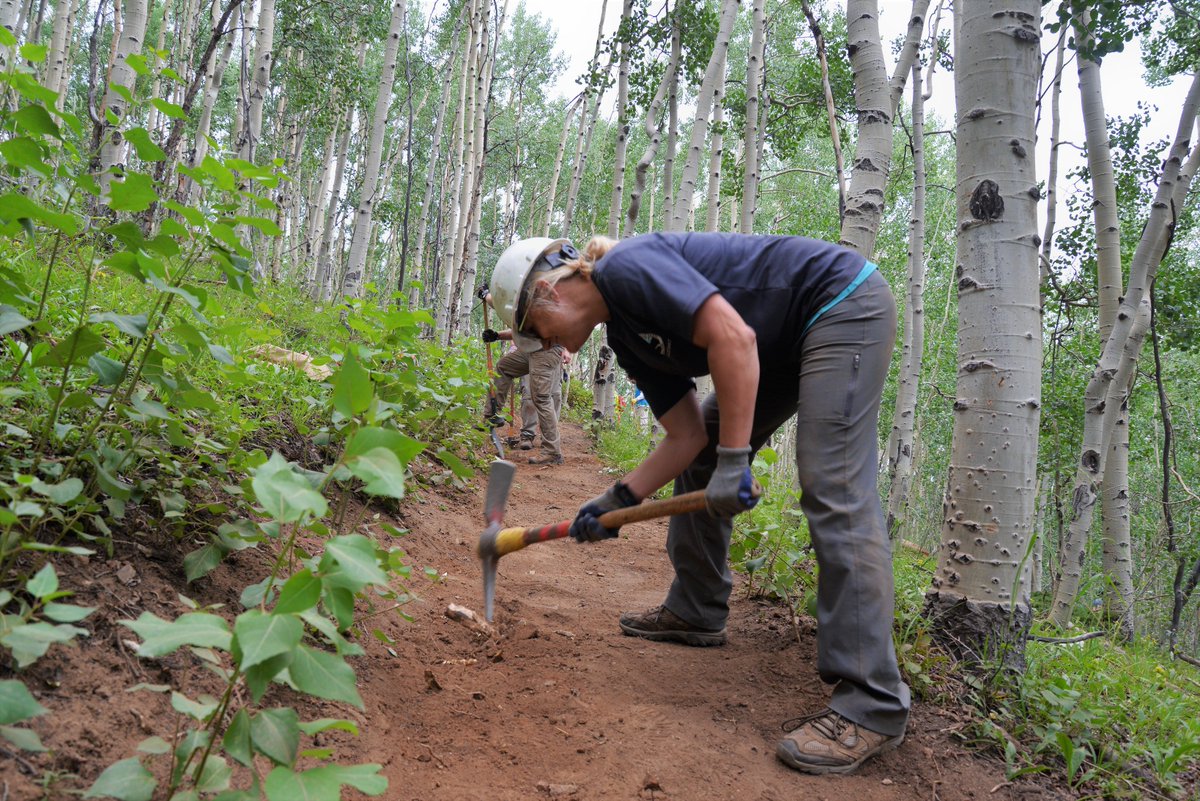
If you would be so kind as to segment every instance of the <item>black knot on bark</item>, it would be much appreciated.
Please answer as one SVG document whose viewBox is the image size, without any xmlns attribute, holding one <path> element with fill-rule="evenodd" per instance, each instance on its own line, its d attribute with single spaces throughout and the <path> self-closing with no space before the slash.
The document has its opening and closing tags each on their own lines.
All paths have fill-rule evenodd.
<svg viewBox="0 0 1200 801">
<path fill-rule="evenodd" d="M 1098 472 L 1099 464 L 1099 453 L 1094 450 L 1090 449 L 1085 451 L 1081 458 L 1081 463 L 1084 469 L 1090 473 L 1095 474 Z"/>
<path fill-rule="evenodd" d="M 999 187 L 997 183 L 988 179 L 983 179 L 972 193 L 969 204 L 970 211 L 976 219 L 984 221 L 997 220 L 1003 215 L 1004 203 L 999 191 Z"/>
<path fill-rule="evenodd" d="M 1025 158 L 1026 154 L 1026 150 L 1017 139 L 1010 140 L 1010 146 L 1014 154 L 1019 158 Z"/>
</svg>

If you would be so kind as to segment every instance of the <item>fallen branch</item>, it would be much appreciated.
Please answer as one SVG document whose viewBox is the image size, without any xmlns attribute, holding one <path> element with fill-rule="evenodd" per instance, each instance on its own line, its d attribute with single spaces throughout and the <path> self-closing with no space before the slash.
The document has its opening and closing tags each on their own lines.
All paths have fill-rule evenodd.
<svg viewBox="0 0 1200 801">
<path fill-rule="evenodd" d="M 476 632 L 492 638 L 497 637 L 498 633 L 494 626 L 483 620 L 471 609 L 455 604 L 449 604 L 445 612 L 446 617 L 462 624 Z"/>
<path fill-rule="evenodd" d="M 1069 644 L 1076 643 L 1103 636 L 1107 633 L 1103 631 L 1095 631 L 1070 638 L 1054 638 L 1031 635 L 1026 638 L 1029 640 L 1039 642 L 1054 644 Z"/>
</svg>

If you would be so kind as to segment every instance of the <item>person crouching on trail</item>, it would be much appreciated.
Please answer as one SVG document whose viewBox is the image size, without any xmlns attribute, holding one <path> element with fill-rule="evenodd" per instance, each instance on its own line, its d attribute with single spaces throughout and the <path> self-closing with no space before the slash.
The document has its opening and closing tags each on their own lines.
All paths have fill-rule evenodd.
<svg viewBox="0 0 1200 801">
<path fill-rule="evenodd" d="M 676 575 L 660 607 L 620 616 L 619 626 L 626 635 L 696 646 L 723 645 L 733 581 L 728 559 L 733 516 L 753 506 L 751 456 L 789 417 L 798 416 L 796 460 L 804 511 L 818 562 L 818 669 L 821 679 L 834 685 L 828 708 L 791 722 L 775 753 L 788 767 L 811 773 L 845 773 L 903 742 L 911 701 L 899 672 L 891 636 L 894 600 L 891 554 L 876 486 L 877 417 L 896 330 L 896 308 L 890 289 L 873 264 L 849 249 L 803 237 L 702 233 L 654 233 L 617 242 L 597 237 L 580 257 L 566 240 L 523 240 L 503 253 L 491 281 L 497 309 L 519 345 L 580 349 L 597 324 L 606 324 L 608 343 L 662 425 L 666 435 L 640 465 L 604 493 L 582 505 L 570 529 L 577 541 L 594 541 L 618 536 L 597 521 L 605 511 L 635 505 L 674 478 L 676 495 L 706 487 L 707 510 L 671 518 L 666 546 Z M 711 374 L 716 391 L 698 403 L 692 378 Z"/>
</svg>

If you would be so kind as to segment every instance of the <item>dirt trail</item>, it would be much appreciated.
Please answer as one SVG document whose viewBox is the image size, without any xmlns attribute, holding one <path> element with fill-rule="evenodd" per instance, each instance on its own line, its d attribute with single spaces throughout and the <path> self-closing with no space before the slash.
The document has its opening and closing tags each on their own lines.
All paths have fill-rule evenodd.
<svg viewBox="0 0 1200 801">
<path fill-rule="evenodd" d="M 800 643 L 782 609 L 735 596 L 726 647 L 702 649 L 655 643 L 623 636 L 615 623 L 619 612 L 659 603 L 672 575 L 664 551 L 666 522 L 656 521 L 627 527 L 621 540 L 581 546 L 569 540 L 537 545 L 500 559 L 495 613 L 501 639 L 492 641 L 443 616 L 449 602 L 482 611 L 480 571 L 473 549 L 482 526 L 482 487 L 454 501 L 430 499 L 409 509 L 403 522 L 413 530 L 404 546 L 416 564 L 439 565 L 449 576 L 408 610 L 414 622 L 393 628 L 395 657 L 376 642 L 357 666 L 368 708 L 357 760 L 381 762 L 391 782 L 388 799 L 506 801 L 510 799 L 779 799 L 1030 799 L 1059 795 L 1043 786 L 1007 784 L 1001 764 L 969 753 L 950 738 L 958 723 L 937 709 L 918 705 L 904 746 L 849 777 L 807 777 L 787 769 L 773 757 L 781 721 L 819 708 L 828 694 L 815 671 L 815 630 L 802 630 Z M 552 469 L 520 464 L 505 521 L 511 525 L 539 525 L 570 517 L 579 503 L 603 490 L 615 478 L 602 470 L 578 427 L 563 426 L 566 464 Z"/>
<path fill-rule="evenodd" d="M 262 706 L 296 705 L 304 719 L 350 717 L 359 724 L 359 736 L 331 732 L 316 738 L 341 764 L 380 762 L 389 781 L 385 801 L 573 801 L 655 799 L 698 801 L 821 799 L 928 801 L 1050 799 L 1070 796 L 1041 784 L 1005 784 L 1002 764 L 968 752 L 952 736 L 961 722 L 929 705 L 917 705 L 905 745 L 849 777 L 807 777 L 783 767 L 773 756 L 781 721 L 819 708 L 828 691 L 815 676 L 815 634 L 809 623 L 798 636 L 781 608 L 735 595 L 726 647 L 699 649 L 623 637 L 615 623 L 619 612 L 658 604 L 670 580 L 663 521 L 630 525 L 622 539 L 583 546 L 567 540 L 533 546 L 500 559 L 496 590 L 498 638 L 488 639 L 443 615 L 450 602 L 482 611 L 480 566 L 474 551 L 482 525 L 483 481 L 465 490 L 416 489 L 399 520 L 411 533 L 399 541 L 414 567 L 433 566 L 447 575 L 439 584 L 413 578 L 418 600 L 403 608 L 413 621 L 385 611 L 363 621 L 367 630 L 377 627 L 393 640 L 391 646 L 368 634 L 359 638 L 367 654 L 353 661 L 366 711 L 312 699 L 275 686 Z M 187 586 L 181 560 L 188 548 L 154 520 L 127 519 L 130 535 L 114 538 L 114 557 L 60 562 L 62 585 L 78 593 L 72 600 L 98 609 L 87 621 L 92 634 L 69 647 L 54 648 L 21 676 L 50 714 L 33 723 L 50 753 L 16 755 L 0 748 L 0 801 L 76 798 L 106 766 L 134 755 L 138 742 L 151 735 L 169 737 L 178 717 L 160 693 L 126 691 L 136 683 L 170 685 L 193 697 L 221 689 L 196 658 L 182 649 L 160 660 L 138 660 L 129 649 L 130 631 L 119 623 L 149 611 L 170 619 L 181 613 L 178 592 L 235 615 L 242 588 L 266 575 L 272 557 L 265 548 L 234 553 L 216 571 Z M 563 426 L 566 464 L 552 469 L 519 464 L 506 521 L 512 525 L 540 525 L 571 517 L 580 502 L 599 493 L 615 479 L 598 464 L 578 426 Z"/>
</svg>

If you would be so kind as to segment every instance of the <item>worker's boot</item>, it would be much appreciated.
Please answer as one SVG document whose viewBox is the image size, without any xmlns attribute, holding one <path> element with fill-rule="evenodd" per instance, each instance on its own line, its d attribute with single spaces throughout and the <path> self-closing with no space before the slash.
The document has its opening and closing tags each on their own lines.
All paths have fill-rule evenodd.
<svg viewBox="0 0 1200 801">
<path fill-rule="evenodd" d="M 527 451 L 533 449 L 534 445 L 534 437 L 522 434 L 520 438 L 519 449 Z"/>
<path fill-rule="evenodd" d="M 904 741 L 904 734 L 890 735 L 876 732 L 856 724 L 831 709 L 826 709 L 819 713 L 783 724 L 792 731 L 780 741 L 777 747 L 777 757 L 791 768 L 808 773 L 817 774 L 854 772 L 866 759 L 896 749 Z"/>
<path fill-rule="evenodd" d="M 500 405 L 498 400 L 493 397 L 489 397 L 485 403 L 484 421 L 492 428 L 499 428 L 505 424 L 505 420 L 500 414 Z"/>
<path fill-rule="evenodd" d="M 726 632 L 724 628 L 717 630 L 705 629 L 688 623 L 663 606 L 659 606 L 639 613 L 627 613 L 620 616 L 619 624 L 624 634 L 656 641 L 675 642 L 691 646 L 710 646 L 723 645 L 726 641 Z"/>
</svg>

